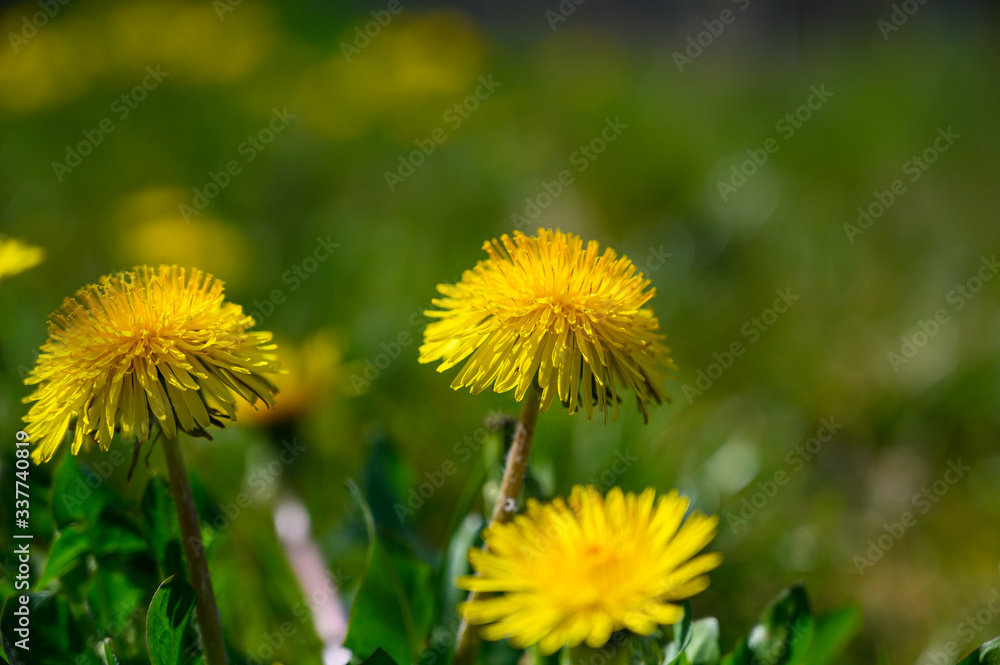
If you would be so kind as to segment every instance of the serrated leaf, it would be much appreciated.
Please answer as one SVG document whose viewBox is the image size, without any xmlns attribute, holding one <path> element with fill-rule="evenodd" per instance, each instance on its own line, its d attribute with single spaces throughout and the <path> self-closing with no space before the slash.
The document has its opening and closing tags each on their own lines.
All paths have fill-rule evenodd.
<svg viewBox="0 0 1000 665">
<path fill-rule="evenodd" d="M 960 661 L 957 665 L 1000 665 L 1000 635 L 982 645 Z"/>
<path fill-rule="evenodd" d="M 196 603 L 196 591 L 182 578 L 175 575 L 165 580 L 156 591 L 150 604 L 147 616 L 147 645 L 152 665 L 178 665 L 187 662 L 184 649 L 184 631 L 190 620 Z"/>
<path fill-rule="evenodd" d="M 43 589 L 53 581 L 84 563 L 86 554 L 90 551 L 90 540 L 81 526 L 73 526 L 62 530 L 53 542 L 42 574 L 36 584 L 36 588 Z"/>
</svg>

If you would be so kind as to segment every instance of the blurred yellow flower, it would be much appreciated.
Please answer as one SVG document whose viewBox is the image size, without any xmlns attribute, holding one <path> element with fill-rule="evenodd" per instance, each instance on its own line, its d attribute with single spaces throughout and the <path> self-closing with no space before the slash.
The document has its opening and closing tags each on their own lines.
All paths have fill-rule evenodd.
<svg viewBox="0 0 1000 665">
<path fill-rule="evenodd" d="M 341 371 L 341 350 L 332 333 L 324 330 L 314 333 L 298 346 L 281 343 L 279 355 L 283 372 L 272 379 L 277 388 L 279 396 L 274 407 L 266 410 L 255 409 L 245 403 L 240 403 L 237 409 L 237 419 L 253 425 L 266 426 L 281 424 L 298 419 L 311 412 L 328 397 L 333 387 L 338 384 Z"/>
<path fill-rule="evenodd" d="M 599 254 L 598 243 L 592 240 L 584 249 L 580 236 L 540 228 L 537 237 L 515 232 L 483 245 L 490 257 L 464 273 L 459 284 L 436 287 L 445 297 L 432 301 L 440 310 L 427 311 L 425 315 L 439 319 L 426 327 L 419 360 L 423 363 L 442 361 L 437 371 L 445 371 L 468 358 L 451 385 L 456 389 L 469 386 L 474 395 L 492 384 L 496 393 L 514 389 L 518 401 L 534 383 L 542 390 L 541 411 L 545 411 L 556 397 L 573 413 L 581 401 L 590 419 L 594 404 L 608 416 L 608 401 L 614 401 L 614 417 L 618 417 L 618 387 L 632 387 L 640 411 L 648 422 L 647 404 L 671 400 L 662 386 L 667 368 L 674 368 L 652 309 L 643 307 L 656 293 L 627 257 L 618 258 L 610 248 Z"/>
<path fill-rule="evenodd" d="M 682 616 L 682 608 L 671 601 L 687 598 L 704 590 L 709 584 L 706 573 L 722 563 L 720 553 L 697 554 L 714 538 L 719 520 L 696 512 L 683 519 L 690 503 L 674 491 L 656 501 L 653 488 L 636 495 L 614 487 L 604 498 L 594 487 L 575 486 L 567 503 L 560 498 L 546 505 L 530 499 L 526 515 L 517 516 L 512 522 L 491 526 L 484 533 L 486 550 L 472 549 L 467 555 L 478 575 L 460 577 L 458 587 L 479 592 L 500 592 L 499 596 L 472 600 L 459 606 L 460 613 L 473 624 L 486 624 L 481 635 L 490 640 L 508 639 L 518 649 L 538 643 L 543 654 L 553 653 L 564 645 L 576 646 L 583 642 L 595 648 L 605 645 L 613 632 L 625 628 L 644 636 L 652 633 L 659 624 L 675 624 Z"/>
<path fill-rule="evenodd" d="M 40 248 L 29 245 L 16 238 L 0 237 L 0 281 L 34 267 L 44 259 L 44 251 Z"/>
<path fill-rule="evenodd" d="M 12 48 L 0 50 L 0 107 L 22 112 L 75 100 L 100 86 L 106 94 L 122 95 L 121 86 L 138 84 L 146 66 L 161 67 L 171 78 L 171 83 L 192 84 L 229 82 L 245 76 L 267 60 L 277 37 L 270 12 L 260 4 L 243 3 L 238 10 L 226 3 L 170 2 L 155 1 L 139 3 L 97 3 L 79 6 L 40 27 L 29 28 L 29 18 L 38 14 L 37 7 L 22 5 L 23 11 L 15 10 L 0 16 L 0 30 L 10 38 Z M 113 99 L 109 99 L 113 113 L 107 117 L 124 119 L 114 114 Z"/>
<path fill-rule="evenodd" d="M 98 284 L 81 289 L 50 317 L 49 338 L 25 384 L 39 386 L 24 402 L 34 402 L 25 419 L 30 440 L 35 443 L 34 460 L 39 463 L 51 459 L 75 419 L 72 453 L 78 453 L 84 441 L 97 441 L 106 451 L 116 426 L 140 443 L 149 439 L 151 412 L 167 437 L 175 438 L 178 429 L 196 433 L 211 425 L 224 426 L 224 419 L 236 419 L 235 394 L 252 403 L 260 399 L 272 406 L 274 387 L 263 373 L 279 372 L 270 333 L 247 331 L 255 323 L 238 305 L 224 302 L 223 283 L 196 269 L 186 270 L 177 266 L 143 267 L 103 277 Z"/>
<path fill-rule="evenodd" d="M 475 89 L 477 76 L 481 75 L 485 48 L 481 34 L 474 24 L 453 10 L 425 12 L 414 17 L 399 17 L 382 26 L 372 18 L 361 21 L 343 35 L 338 48 L 328 58 L 303 70 L 290 105 L 302 110 L 304 121 L 313 131 L 337 140 L 350 140 L 358 137 L 378 122 L 387 121 L 395 127 L 397 136 L 406 137 L 406 143 L 412 146 L 412 137 L 431 133 L 437 126 L 450 133 L 456 126 L 448 123 L 449 109 Z"/>
<path fill-rule="evenodd" d="M 191 202 L 192 191 L 170 186 L 152 186 L 129 194 L 119 201 L 112 216 L 115 257 L 124 265 L 145 264 L 156 265 L 163 264 L 196 265 L 213 274 L 222 276 L 230 287 L 236 287 L 244 283 L 255 262 L 255 247 L 244 231 L 236 225 L 203 213 L 189 224 L 178 211 L 178 204 Z"/>
</svg>

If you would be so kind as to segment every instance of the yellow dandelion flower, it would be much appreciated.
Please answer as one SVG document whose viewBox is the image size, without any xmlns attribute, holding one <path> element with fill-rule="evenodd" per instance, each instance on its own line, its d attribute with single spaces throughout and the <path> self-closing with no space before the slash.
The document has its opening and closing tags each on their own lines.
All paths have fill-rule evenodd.
<svg viewBox="0 0 1000 665">
<path fill-rule="evenodd" d="M 513 647 L 525 648 L 538 642 L 543 653 L 550 654 L 565 645 L 573 647 L 583 643 L 595 648 L 605 645 L 613 632 L 626 628 L 640 635 L 650 635 L 659 624 L 674 624 L 683 616 L 681 606 L 671 602 L 695 595 L 709 586 L 706 573 L 721 564 L 720 553 L 698 554 L 716 534 L 718 519 L 695 512 L 684 519 L 689 503 L 674 491 L 656 501 L 654 490 L 648 489 L 638 495 L 614 488 L 604 497 L 593 487 L 575 486 L 567 503 L 560 498 L 546 505 L 529 500 L 526 513 L 508 523 L 491 526 L 484 533 L 486 550 L 470 549 L 469 560 L 479 575 L 460 577 L 458 587 L 480 592 L 500 592 L 499 596 L 470 600 L 458 609 L 471 624 L 489 624 L 482 628 L 482 636 L 489 640 L 509 639 Z"/>
<path fill-rule="evenodd" d="M 29 245 L 18 239 L 0 237 L 0 281 L 34 267 L 44 259 L 44 251 L 40 248 Z"/>
<path fill-rule="evenodd" d="M 442 361 L 437 371 L 444 371 L 466 360 L 451 386 L 456 389 L 469 386 L 473 395 L 492 385 L 495 392 L 514 391 L 519 402 L 535 383 L 542 390 L 541 411 L 546 411 L 557 396 L 572 414 L 581 402 L 590 419 L 595 405 L 608 416 L 608 400 L 614 402 L 614 417 L 618 417 L 618 388 L 631 387 L 636 395 L 639 409 L 648 422 L 647 404 L 671 400 L 662 387 L 666 369 L 674 368 L 667 348 L 662 344 L 658 320 L 646 305 L 656 292 L 627 256 L 618 257 L 610 247 L 600 254 L 596 240 L 584 246 L 580 236 L 542 229 L 534 237 L 517 232 L 483 244 L 490 257 L 464 273 L 458 284 L 443 284 L 436 287 L 444 297 L 432 301 L 440 310 L 427 311 L 425 315 L 439 319 L 426 327 L 419 360 L 423 363 Z"/>
<path fill-rule="evenodd" d="M 116 427 L 140 443 L 149 439 L 151 414 L 168 437 L 175 438 L 178 430 L 197 433 L 210 425 L 224 426 L 223 419 L 236 420 L 236 395 L 254 404 L 258 398 L 272 406 L 274 386 L 263 374 L 278 371 L 270 332 L 247 331 L 255 322 L 236 304 L 224 302 L 224 283 L 199 271 L 170 266 L 142 267 L 101 278 L 100 283 L 83 288 L 49 319 L 49 337 L 26 383 L 39 385 L 24 401 L 34 403 L 24 420 L 29 438 L 37 444 L 32 457 L 38 462 L 50 460 L 75 420 L 72 452 L 76 455 L 85 441 L 96 440 L 106 451 Z"/>
</svg>

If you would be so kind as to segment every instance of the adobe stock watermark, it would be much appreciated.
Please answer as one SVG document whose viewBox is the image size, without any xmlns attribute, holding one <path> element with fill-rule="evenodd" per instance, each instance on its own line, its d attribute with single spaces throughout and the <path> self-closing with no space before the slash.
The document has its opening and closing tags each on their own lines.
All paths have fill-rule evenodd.
<svg viewBox="0 0 1000 665">
<path fill-rule="evenodd" d="M 901 196 L 907 192 L 906 182 L 900 177 L 891 182 L 887 190 L 873 192 L 874 200 L 864 207 L 859 206 L 857 210 L 859 214 L 856 224 L 845 223 L 843 227 L 848 240 L 852 245 L 858 236 L 863 235 L 896 201 Z M 949 149 L 961 135 L 953 132 L 952 127 L 948 125 L 948 129 L 938 128 L 938 135 L 930 146 L 923 150 L 919 155 L 915 154 L 901 165 L 901 171 L 910 183 L 916 182 L 939 159 L 940 155 Z"/>
<path fill-rule="evenodd" d="M 813 436 L 807 439 L 802 443 L 788 450 L 784 458 L 785 466 L 775 471 L 770 478 L 755 483 L 755 490 L 750 494 L 741 498 L 737 506 L 725 512 L 725 520 L 735 535 L 740 527 L 747 526 L 750 520 L 754 519 L 767 504 L 778 494 L 779 490 L 790 482 L 792 476 L 799 472 L 822 451 L 824 444 L 829 443 L 845 425 L 837 421 L 835 415 L 828 418 L 820 418 L 820 425 Z"/>
<path fill-rule="evenodd" d="M 706 29 L 694 35 L 688 36 L 686 41 L 687 45 L 683 53 L 679 51 L 675 51 L 672 56 L 679 72 L 683 73 L 685 66 L 692 64 L 697 59 L 720 38 L 727 26 L 734 23 L 739 14 L 729 8 L 721 10 L 718 18 L 701 22 Z M 745 11 L 750 5 L 750 0 L 731 0 L 740 12 Z"/>
<path fill-rule="evenodd" d="M 558 28 L 560 23 L 567 21 L 569 17 L 573 15 L 578 7 L 583 4 L 587 0 L 561 0 L 555 11 L 551 10 L 546 10 L 544 15 L 552 31 L 554 31 Z"/>
<path fill-rule="evenodd" d="M 101 459 L 86 465 L 80 464 L 83 477 L 79 477 L 60 493 L 60 499 L 65 510 L 74 511 L 83 506 L 88 501 L 95 491 L 105 483 L 119 467 L 123 466 L 130 458 L 118 449 L 112 448 Z"/>
<path fill-rule="evenodd" d="M 552 181 L 542 181 L 541 190 L 536 195 L 525 198 L 525 206 L 521 213 L 512 213 L 511 220 L 513 227 L 523 231 L 530 227 L 554 201 L 564 193 L 575 181 L 574 171 L 581 174 L 606 151 L 609 145 L 615 142 L 629 125 L 621 121 L 620 116 L 616 116 L 613 120 L 609 117 L 605 119 L 604 126 L 597 136 L 579 147 L 568 156 L 570 168 L 562 169 Z"/>
<path fill-rule="evenodd" d="M 49 21 L 55 18 L 61 10 L 71 0 L 38 0 L 37 5 L 41 10 L 28 15 L 23 16 L 21 28 L 18 32 L 8 32 L 8 39 L 16 55 L 24 45 L 25 45 L 38 34 L 39 30 L 48 25 Z"/>
<path fill-rule="evenodd" d="M 929 318 L 918 320 L 914 327 L 920 328 L 907 335 L 903 335 L 900 339 L 901 343 L 899 352 L 891 351 L 887 353 L 887 359 L 894 373 L 898 373 L 902 367 L 908 364 L 940 331 L 942 327 L 951 321 L 951 314 L 962 310 L 1000 270 L 1000 265 L 995 254 L 991 257 L 982 256 L 978 271 L 963 282 L 955 285 L 946 295 L 946 301 L 951 307 L 950 311 L 944 307 L 938 308 Z"/>
<path fill-rule="evenodd" d="M 791 286 L 784 289 L 775 289 L 777 296 L 770 307 L 763 309 L 759 316 L 753 316 L 741 326 L 740 332 L 746 339 L 746 345 L 740 340 L 734 340 L 724 351 L 712 353 L 714 361 L 705 368 L 697 368 L 694 384 L 685 383 L 682 390 L 690 406 L 696 398 L 701 396 L 746 352 L 747 348 L 757 342 L 777 321 L 780 315 L 788 311 L 801 296 L 791 293 Z"/>
<path fill-rule="evenodd" d="M 460 625 L 458 613 L 454 613 L 448 626 L 438 626 L 433 629 L 427 644 L 421 652 L 414 664 L 418 665 L 434 665 L 440 659 L 447 661 L 451 652 L 454 647 Z"/>
<path fill-rule="evenodd" d="M 292 615 L 295 621 L 289 620 L 283 621 L 273 632 L 263 634 L 263 643 L 248 653 L 246 662 L 251 665 L 270 665 L 281 647 L 305 627 L 312 626 L 316 609 L 321 609 L 331 602 L 340 602 L 340 595 L 337 589 L 342 589 L 351 578 L 338 567 L 335 571 L 327 573 L 324 583 L 317 585 L 303 600 L 299 600 L 292 608 Z"/>
<path fill-rule="evenodd" d="M 295 292 L 330 258 L 335 250 L 342 246 L 332 241 L 332 234 L 326 237 L 318 236 L 312 252 L 283 272 L 280 279 L 281 283 L 288 286 L 290 292 Z M 284 288 L 275 286 L 263 301 L 257 300 L 253 301 L 254 310 L 249 312 L 257 324 L 272 315 L 278 307 L 287 302 L 287 295 Z"/>
<path fill-rule="evenodd" d="M 923 654 L 917 661 L 919 665 L 953 665 L 962 653 L 976 640 L 976 636 L 989 627 L 995 618 L 1000 615 L 1000 589 L 994 587 L 989 593 L 981 608 L 973 614 L 965 617 L 955 625 L 954 632 L 959 639 L 946 641 L 939 649 Z"/>
<path fill-rule="evenodd" d="M 970 471 L 971 467 L 963 465 L 960 458 L 946 463 L 948 467 L 941 477 L 912 496 L 911 504 L 917 511 L 916 515 L 911 511 L 904 511 L 894 522 L 882 524 L 883 533 L 867 541 L 868 548 L 863 555 L 855 555 L 852 560 L 856 567 L 858 574 L 862 576 L 879 561 L 902 539 L 906 532 L 916 526 L 919 517 L 925 515 Z"/>
<path fill-rule="evenodd" d="M 210 523 L 217 532 L 221 532 L 227 529 L 241 516 L 242 512 L 263 497 L 276 480 L 283 474 L 285 468 L 295 462 L 307 448 L 298 443 L 296 438 L 282 442 L 281 449 L 273 460 L 256 468 L 249 472 L 245 481 L 246 488 L 237 493 L 233 501 L 221 503 L 217 506 L 219 513 Z"/>
<path fill-rule="evenodd" d="M 406 330 L 399 332 L 395 339 L 380 344 L 380 351 L 372 358 L 367 358 L 360 373 L 355 371 L 350 378 L 351 385 L 356 395 L 360 395 L 386 370 L 390 367 L 395 360 L 399 358 L 403 350 L 413 344 L 415 338 Z"/>
<path fill-rule="evenodd" d="M 374 357 L 366 359 L 360 372 L 354 372 L 349 378 L 356 395 L 360 395 L 390 367 L 395 360 L 399 358 L 403 350 L 414 344 L 414 337 L 407 329 L 398 333 L 394 339 L 380 344 L 380 350 Z M 411 313 L 407 320 L 410 327 L 422 331 L 430 323 L 422 310 Z"/>
<path fill-rule="evenodd" d="M 399 185 L 406 181 L 436 150 L 442 144 L 448 140 L 449 135 L 444 126 L 437 126 L 427 138 L 414 140 L 417 149 L 405 154 L 398 154 L 398 166 L 394 171 L 386 170 L 384 176 L 390 191 L 394 192 Z M 442 120 L 453 132 L 458 130 L 484 102 L 488 100 L 502 83 L 494 80 L 493 74 L 477 77 L 478 84 L 472 93 L 459 102 L 455 103 L 442 114 Z"/>
<path fill-rule="evenodd" d="M 777 138 L 771 136 L 765 140 L 760 148 L 752 148 L 745 150 L 748 158 L 740 163 L 731 165 L 729 179 L 717 181 L 717 189 L 723 201 L 727 201 L 729 196 L 737 192 L 759 169 L 765 165 L 771 156 L 779 151 L 781 144 Z M 810 87 L 810 94 L 803 104 L 776 121 L 774 128 L 782 140 L 788 141 L 813 117 L 813 113 L 821 109 L 834 94 L 826 89 L 825 83 L 818 87 L 814 85 Z"/>
<path fill-rule="evenodd" d="M 123 121 L 147 98 L 148 93 L 157 88 L 171 73 L 162 71 L 161 65 L 145 67 L 146 74 L 140 82 L 129 91 L 116 98 L 110 105 L 110 111 L 114 115 L 105 117 L 98 122 L 94 128 L 82 130 L 83 140 L 73 145 L 66 145 L 66 154 L 63 162 L 53 161 L 51 165 L 57 181 L 61 183 L 66 175 L 72 173 L 74 169 L 81 165 L 84 159 L 93 153 L 97 146 L 101 145 L 107 136 L 116 129 L 115 119 Z"/>
<path fill-rule="evenodd" d="M 898 31 L 928 0 L 905 0 L 901 3 L 892 5 L 890 14 L 888 20 L 884 19 L 879 19 L 876 24 L 884 40 L 888 41 L 891 34 Z"/>
<path fill-rule="evenodd" d="M 445 483 L 448 478 L 456 474 L 459 468 L 454 459 L 462 463 L 468 463 L 483 447 L 495 430 L 482 426 L 452 444 L 451 451 L 455 459 L 448 458 L 435 470 L 425 472 L 423 478 L 415 485 L 411 487 L 401 501 L 396 502 L 393 508 L 401 526 L 406 520 L 414 516 L 425 504 Z M 496 417 L 492 414 L 486 418 L 488 422 L 497 421 Z"/>
<path fill-rule="evenodd" d="M 642 272 L 647 277 L 651 274 L 659 270 L 665 265 L 668 259 L 673 257 L 673 253 L 666 252 L 662 244 L 657 247 L 650 246 L 643 260 L 641 259 L 634 261 L 635 264 Z"/>
<path fill-rule="evenodd" d="M 381 34 L 382 30 L 390 24 L 396 15 L 403 11 L 402 0 L 388 0 L 385 9 L 371 10 L 372 20 L 360 25 L 356 25 L 354 29 L 354 36 L 352 42 L 340 41 L 340 48 L 345 60 L 349 63 L 366 48 Z"/>
<path fill-rule="evenodd" d="M 236 8 L 242 4 L 243 0 L 213 0 L 212 4 L 220 21 L 224 21 L 227 14 L 233 12 Z"/>
<path fill-rule="evenodd" d="M 288 112 L 287 105 L 280 110 L 273 107 L 270 122 L 254 134 L 248 136 L 237 147 L 236 151 L 243 159 L 243 164 L 237 159 L 229 160 L 220 172 L 209 171 L 207 182 L 200 188 L 192 188 L 193 196 L 190 204 L 184 203 L 179 204 L 178 209 L 185 222 L 190 223 L 192 217 L 199 215 L 226 188 L 230 185 L 234 177 L 242 173 L 243 165 L 250 163 L 273 142 L 276 136 L 285 130 L 298 115 Z"/>
<path fill-rule="evenodd" d="M 632 467 L 634 463 L 639 461 L 639 457 L 632 455 L 629 448 L 622 451 L 616 451 L 615 455 L 612 461 L 608 464 L 607 468 L 591 477 L 585 484 L 593 486 L 601 492 L 605 493 L 617 484 L 618 480 L 622 476 Z"/>
</svg>

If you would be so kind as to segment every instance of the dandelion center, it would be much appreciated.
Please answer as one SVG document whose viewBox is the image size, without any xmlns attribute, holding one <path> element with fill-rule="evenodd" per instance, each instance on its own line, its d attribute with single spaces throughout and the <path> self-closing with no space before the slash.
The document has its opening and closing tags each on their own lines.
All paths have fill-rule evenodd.
<svg viewBox="0 0 1000 665">
<path fill-rule="evenodd" d="M 657 625 L 676 623 L 683 613 L 675 601 L 697 594 L 709 585 L 705 573 L 718 566 L 722 558 L 717 554 L 698 554 L 715 535 L 718 519 L 694 513 L 686 517 L 688 502 L 673 492 L 656 500 L 652 489 L 638 495 L 613 488 L 605 497 L 592 487 L 575 487 L 568 502 L 558 499 L 547 505 L 529 500 L 527 512 L 510 523 L 492 526 L 483 534 L 488 550 L 469 550 L 469 560 L 478 575 L 459 578 L 459 587 L 482 592 L 498 592 L 497 596 L 471 600 L 459 608 L 471 623 L 485 624 L 481 634 L 488 639 L 509 639 L 519 649 L 539 642 L 542 652 L 551 653 L 564 645 L 574 646 L 583 642 L 595 648 L 604 645 L 615 630 L 628 629 L 639 634 L 651 634 Z"/>
</svg>

